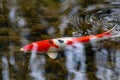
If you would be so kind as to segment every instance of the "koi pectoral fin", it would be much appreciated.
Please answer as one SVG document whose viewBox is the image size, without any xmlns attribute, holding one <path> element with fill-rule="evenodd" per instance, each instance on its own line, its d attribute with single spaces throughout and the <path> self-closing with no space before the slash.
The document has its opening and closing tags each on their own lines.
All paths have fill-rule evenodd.
<svg viewBox="0 0 120 80">
<path fill-rule="evenodd" d="M 57 52 L 47 52 L 48 56 L 53 59 L 56 59 L 58 54 Z"/>
</svg>

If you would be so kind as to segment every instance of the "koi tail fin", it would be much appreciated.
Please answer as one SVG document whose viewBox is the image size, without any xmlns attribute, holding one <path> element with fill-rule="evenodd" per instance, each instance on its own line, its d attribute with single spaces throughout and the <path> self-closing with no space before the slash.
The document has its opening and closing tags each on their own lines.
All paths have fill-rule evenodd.
<svg viewBox="0 0 120 80">
<path fill-rule="evenodd" d="M 117 25 L 116 25 L 112 28 L 113 30 L 111 32 L 111 38 L 120 38 L 120 27 Z"/>
<path fill-rule="evenodd" d="M 108 34 L 112 34 L 114 30 L 115 30 L 117 26 L 115 25 L 114 27 L 106 32 L 104 33 Z"/>
<path fill-rule="evenodd" d="M 120 38 L 120 29 L 118 25 L 115 25 L 113 28 L 106 32 L 105 33 L 105 34 L 109 34 L 111 39 L 114 40 L 118 40 L 116 39 Z"/>
</svg>

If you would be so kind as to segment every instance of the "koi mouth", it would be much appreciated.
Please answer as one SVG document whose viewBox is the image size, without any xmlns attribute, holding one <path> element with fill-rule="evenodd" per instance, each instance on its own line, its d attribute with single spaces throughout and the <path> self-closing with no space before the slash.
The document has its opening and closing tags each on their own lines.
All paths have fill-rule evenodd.
<svg viewBox="0 0 120 80">
<path fill-rule="evenodd" d="M 22 52 L 29 53 L 31 51 L 26 51 L 22 48 L 19 50 Z"/>
<path fill-rule="evenodd" d="M 20 50 L 20 51 L 24 51 L 22 47 Z"/>
</svg>

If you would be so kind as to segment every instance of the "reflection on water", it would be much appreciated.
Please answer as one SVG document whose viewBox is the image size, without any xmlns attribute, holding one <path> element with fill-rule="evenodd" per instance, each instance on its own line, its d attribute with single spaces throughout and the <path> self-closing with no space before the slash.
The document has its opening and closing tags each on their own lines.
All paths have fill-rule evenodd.
<svg viewBox="0 0 120 80">
<path fill-rule="evenodd" d="M 109 55 L 107 54 L 109 54 L 107 50 L 105 49 L 101 49 L 100 51 L 96 51 L 96 62 L 97 70 L 96 75 L 99 79 L 106 80 L 111 80 L 112 78 L 113 72 L 110 68 L 112 67 L 108 64 L 109 62 L 108 57 Z"/>
<path fill-rule="evenodd" d="M 36 45 L 31 53 L 30 61 L 30 65 L 29 66 L 31 71 L 30 74 L 33 79 L 34 80 L 45 80 L 44 75 L 43 75 L 45 71 L 44 70 L 45 60 L 44 56 L 40 55 L 37 55 L 36 53 L 37 45 Z"/>
<path fill-rule="evenodd" d="M 119 63 L 120 65 L 119 61 L 120 57 L 118 55 L 120 54 L 119 50 L 116 50 L 115 54 L 114 52 L 113 54 L 114 50 L 115 49 L 111 50 L 113 49 L 109 50 L 107 50 L 104 46 L 104 49 L 102 45 L 102 49 L 101 47 L 100 49 L 101 45 L 97 46 L 99 45 L 91 45 L 93 46 L 93 50 L 95 51 L 95 62 L 97 69 L 96 73 L 96 77 L 101 80 L 119 80 L 120 79 L 118 75 L 119 75 L 119 69 L 118 71 L 119 67 Z M 95 44 L 95 42 L 90 42 L 93 44 L 94 43 Z M 117 72 L 116 70 L 117 68 Z M 96 46 L 98 47 L 95 47 Z"/>
<path fill-rule="evenodd" d="M 103 50 L 104 50 L 107 51 L 104 49 L 101 51 L 100 52 L 96 52 L 96 65 L 97 63 L 96 67 L 97 65 L 97 70 L 96 75 L 99 79 L 104 80 L 119 80 L 120 79 L 119 75 L 119 71 L 120 63 L 119 61 L 120 57 L 118 56 L 120 53 L 119 51 L 114 52 L 116 53 L 116 55 L 112 56 L 114 55 L 111 55 L 113 53 L 110 53 L 110 57 L 110 58 L 112 62 L 111 64 L 112 64 L 114 65 L 110 65 L 110 64 L 110 60 L 108 58 L 109 56 L 108 54 L 104 54 L 104 52 Z M 104 55 L 103 57 L 102 52 Z"/>
<path fill-rule="evenodd" d="M 30 66 L 29 64 L 30 70 L 31 70 L 30 75 L 33 79 L 34 80 L 45 80 L 44 73 L 46 72 L 44 70 L 45 60 L 44 56 L 39 55 L 39 56 L 36 57 L 36 56 L 33 58 L 34 53 L 32 53 L 30 61 Z"/>
<path fill-rule="evenodd" d="M 62 52 L 66 54 L 60 54 L 58 59 L 54 60 L 49 59 L 46 55 L 38 55 L 34 49 L 30 54 L 25 54 L 19 51 L 21 47 L 31 42 L 44 39 L 47 39 L 51 37 L 55 38 L 61 36 L 72 36 L 76 37 L 84 35 L 91 35 L 100 33 L 106 31 L 110 29 L 114 26 L 117 26 L 114 32 L 114 35 L 120 35 L 120 7 L 119 2 L 112 2 L 112 0 L 103 1 L 99 0 L 97 1 L 93 0 L 89 0 L 86 2 L 83 0 L 56 0 L 48 1 L 40 0 L 42 1 L 35 0 L 31 1 L 13 0 L 10 1 L 6 0 L 0 0 L 0 48 L 2 69 L 1 67 L 0 69 L 2 73 L 1 76 L 3 80 L 58 80 L 113 80 L 120 80 L 120 49 L 119 45 L 120 39 L 116 38 L 104 41 L 98 42 L 93 41 L 89 44 L 76 43 L 71 46 L 67 46 L 65 52 Z M 63 70 L 59 70 L 61 66 Z"/>
<path fill-rule="evenodd" d="M 66 66 L 69 72 L 68 76 L 68 80 L 72 80 L 71 79 L 74 80 L 86 80 L 86 64 L 85 63 L 86 59 L 85 55 L 84 48 L 83 44 L 77 43 L 76 43 L 71 46 L 67 46 L 66 49 L 65 53 L 66 57 Z M 69 75 L 72 74 L 74 74 L 76 76 L 72 79 L 72 77 L 74 75 Z"/>
<path fill-rule="evenodd" d="M 69 20 L 66 16 L 62 16 L 64 17 L 61 17 L 61 25 L 60 23 L 59 28 L 62 36 L 63 35 L 65 34 L 65 30 L 68 26 Z"/>
<path fill-rule="evenodd" d="M 120 67 L 120 60 L 119 62 L 120 58 L 120 51 L 116 51 L 115 60 L 115 73 L 116 79 L 120 80 L 118 79 L 120 79 L 120 69 L 119 71 Z"/>
<path fill-rule="evenodd" d="M 7 57 L 2 57 L 2 65 L 3 69 L 2 72 L 3 80 L 10 80 L 9 77 L 9 67 Z"/>
</svg>

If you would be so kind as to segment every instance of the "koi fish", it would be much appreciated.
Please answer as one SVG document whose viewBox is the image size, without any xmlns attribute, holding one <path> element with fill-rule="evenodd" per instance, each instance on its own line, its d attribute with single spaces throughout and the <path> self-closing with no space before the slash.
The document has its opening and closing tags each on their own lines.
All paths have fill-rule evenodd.
<svg viewBox="0 0 120 80">
<path fill-rule="evenodd" d="M 112 29 L 106 32 L 100 34 L 87 36 L 79 37 L 65 37 L 61 38 L 51 39 L 40 41 L 34 42 L 30 44 L 26 45 L 22 48 L 21 47 L 20 51 L 29 52 L 33 51 L 31 50 L 36 50 L 37 53 L 47 53 L 50 58 L 55 59 L 57 56 L 57 52 L 59 51 L 63 51 L 67 45 L 71 45 L 75 43 L 76 42 L 83 43 L 90 42 L 92 40 L 99 41 L 97 40 L 109 39 L 115 36 L 112 36 L 112 33 L 115 28 L 114 26 Z"/>
</svg>

